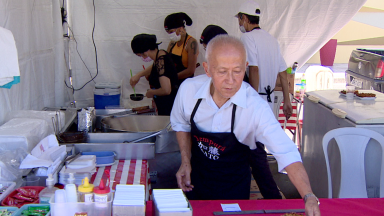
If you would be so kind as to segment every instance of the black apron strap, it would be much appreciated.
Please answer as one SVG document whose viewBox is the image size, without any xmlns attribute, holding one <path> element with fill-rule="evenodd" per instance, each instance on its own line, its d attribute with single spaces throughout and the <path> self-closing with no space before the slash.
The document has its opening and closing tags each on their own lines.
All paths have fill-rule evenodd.
<svg viewBox="0 0 384 216">
<path fill-rule="evenodd" d="M 231 133 L 233 133 L 234 127 L 235 116 L 237 105 L 235 104 L 233 104 L 232 114 L 231 125 Z"/>
<path fill-rule="evenodd" d="M 272 103 L 271 98 L 271 94 L 273 93 L 274 89 L 271 90 L 271 87 L 268 85 L 269 86 L 265 87 L 264 88 L 266 92 L 267 93 L 259 93 L 259 95 L 267 95 L 267 101 L 271 103 Z"/>
<path fill-rule="evenodd" d="M 202 100 L 201 98 L 199 99 L 198 100 L 194 108 L 190 118 L 190 122 L 192 123 L 193 119 L 198 108 Z"/>
</svg>

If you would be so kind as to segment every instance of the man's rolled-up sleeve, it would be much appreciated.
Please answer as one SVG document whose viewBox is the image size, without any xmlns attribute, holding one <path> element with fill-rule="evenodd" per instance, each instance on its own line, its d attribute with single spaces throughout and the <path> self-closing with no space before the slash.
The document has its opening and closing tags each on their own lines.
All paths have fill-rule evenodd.
<svg viewBox="0 0 384 216">
<path fill-rule="evenodd" d="M 170 118 L 172 129 L 175 131 L 189 132 L 191 131 L 191 127 L 189 119 L 186 118 L 184 110 L 184 98 L 188 97 L 185 93 L 184 89 L 181 87 L 184 85 L 181 85 L 180 89 L 179 89 L 173 105 Z"/>
<path fill-rule="evenodd" d="M 276 119 L 271 110 L 267 106 L 256 118 L 257 124 L 256 133 L 256 137 L 257 141 L 263 143 L 276 159 L 278 164 L 278 169 L 280 173 L 287 165 L 297 162 L 302 162 L 300 154 L 296 146 L 293 142 L 282 129 L 280 123 Z"/>
</svg>

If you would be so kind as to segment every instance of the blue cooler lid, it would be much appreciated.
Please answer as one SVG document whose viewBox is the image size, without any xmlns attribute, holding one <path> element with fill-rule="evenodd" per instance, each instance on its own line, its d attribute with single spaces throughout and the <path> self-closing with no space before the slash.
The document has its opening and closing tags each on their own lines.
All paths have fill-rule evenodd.
<svg viewBox="0 0 384 216">
<path fill-rule="evenodd" d="M 98 82 L 100 83 L 96 83 L 95 86 L 96 89 L 107 89 L 105 88 L 114 89 L 119 89 L 121 85 L 120 83 L 116 82 Z"/>
</svg>

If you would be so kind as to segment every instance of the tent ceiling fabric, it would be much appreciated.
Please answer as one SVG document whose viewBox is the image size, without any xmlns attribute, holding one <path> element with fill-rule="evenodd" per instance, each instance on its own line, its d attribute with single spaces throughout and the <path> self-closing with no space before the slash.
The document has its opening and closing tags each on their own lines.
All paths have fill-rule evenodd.
<svg viewBox="0 0 384 216">
<path fill-rule="evenodd" d="M 193 25 L 186 28 L 189 34 L 198 39 L 203 29 L 210 24 L 221 25 L 229 34 L 240 37 L 241 33 L 238 28 L 238 20 L 234 18 L 241 1 L 227 0 L 123 0 L 95 0 L 96 10 L 96 24 L 94 36 L 98 51 L 99 75 L 95 82 L 129 80 L 129 69 L 136 73 L 142 69 L 143 63 L 140 58 L 133 54 L 130 47 L 130 42 L 134 35 L 141 33 L 157 34 L 158 41 L 163 41 L 159 48 L 166 49 L 169 42 L 169 37 L 164 30 L 163 25 L 164 18 L 171 13 L 182 11 L 187 13 L 193 20 Z M 12 87 L 10 90 L 0 89 L 0 126 L 4 121 L 4 117 L 9 111 L 25 109 L 39 110 L 45 106 L 66 106 L 65 102 L 69 101 L 70 91 L 64 87 L 63 81 L 68 75 L 64 54 L 65 48 L 60 16 L 60 7 L 63 0 L 36 0 L 32 1 L 18 0 L 0 0 L 0 26 L 11 30 L 15 38 L 18 50 L 21 75 L 21 83 Z M 364 0 L 258 0 L 261 7 L 261 27 L 269 32 L 278 39 L 287 65 L 291 65 L 295 61 L 302 65 L 351 19 L 366 1 Z M 74 84 L 74 88 L 79 88 L 96 73 L 94 49 L 91 36 L 93 25 L 93 9 L 92 0 L 68 0 L 68 11 L 70 23 L 77 41 L 78 50 L 91 72 L 91 76 L 75 51 L 76 44 L 73 39 L 69 43 Z M 83 90 L 75 92 L 75 98 L 93 105 L 93 93 L 94 83 L 90 82 Z M 146 80 L 142 79 L 137 87 L 137 92 L 145 92 L 149 87 Z M 200 52 L 198 63 L 204 61 L 204 51 L 200 45 Z M 201 65 L 197 70 L 197 74 L 203 74 L 203 69 Z M 132 89 L 126 83 L 128 91 Z"/>
<path fill-rule="evenodd" d="M 134 35 L 141 33 L 148 33 L 157 35 L 158 41 L 163 41 L 159 48 L 166 49 L 169 42 L 169 38 L 163 27 L 164 18 L 171 13 L 182 11 L 187 13 L 193 19 L 193 25 L 186 27 L 188 33 L 198 39 L 202 31 L 208 24 L 215 24 L 221 26 L 231 35 L 240 37 L 237 20 L 234 16 L 242 1 L 224 0 L 187 0 L 183 1 L 155 0 L 132 1 L 118 0 L 95 0 L 96 10 L 96 24 L 94 37 L 97 46 L 99 62 L 99 75 L 95 81 L 118 81 L 129 78 L 129 69 L 136 73 L 142 69 L 143 62 L 131 52 L 130 42 Z M 366 0 L 281 0 L 257 0 L 261 8 L 261 17 L 260 26 L 278 39 L 287 65 L 292 65 L 296 60 L 301 66 L 315 53 L 353 17 L 366 1 Z M 93 8 L 92 1 L 78 0 L 69 0 L 69 14 L 72 21 L 72 28 L 78 43 L 79 51 L 94 75 L 95 71 L 95 58 L 91 38 L 93 23 Z M 73 62 L 75 87 L 79 87 L 89 79 L 89 74 L 75 52 L 71 51 L 75 57 Z M 84 91 L 76 92 L 76 99 L 81 100 L 92 100 L 93 95 L 92 91 L 94 84 L 92 83 L 86 87 Z M 142 92 L 148 88 L 147 81 L 143 79 L 139 83 L 137 89 Z M 199 63 L 203 61 L 204 50 L 200 47 Z M 202 66 L 196 70 L 199 74 L 203 73 Z"/>
</svg>

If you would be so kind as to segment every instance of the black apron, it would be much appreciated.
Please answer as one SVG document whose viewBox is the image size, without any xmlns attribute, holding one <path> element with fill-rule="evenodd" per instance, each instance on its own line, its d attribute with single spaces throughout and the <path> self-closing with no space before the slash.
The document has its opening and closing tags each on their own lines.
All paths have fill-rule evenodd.
<svg viewBox="0 0 384 216">
<path fill-rule="evenodd" d="M 182 54 L 185 48 L 186 43 L 187 41 L 188 35 L 187 33 L 183 44 L 183 46 L 182 51 L 180 56 L 173 54 L 172 51 L 175 46 L 177 43 L 177 42 L 172 46 L 169 53 L 170 53 L 173 61 L 175 65 L 177 72 L 178 73 L 186 69 L 188 69 L 183 65 L 182 60 Z M 178 86 L 180 86 L 183 81 L 187 78 L 183 79 L 179 79 L 178 82 Z M 191 75 L 193 76 L 187 77 L 190 78 L 194 76 L 195 75 Z"/>
<path fill-rule="evenodd" d="M 197 127 L 193 119 L 200 104 L 202 99 L 199 99 L 195 106 L 190 119 L 191 123 L 192 154 L 191 161 L 192 170 L 191 175 L 191 184 L 195 186 L 192 191 L 187 193 L 188 199 L 206 200 L 249 199 L 250 193 L 250 184 L 251 178 L 249 162 L 250 151 L 249 147 L 239 142 L 233 132 L 235 117 L 236 105 L 233 104 L 231 126 L 231 132 L 213 133 L 200 131 Z"/>
</svg>

